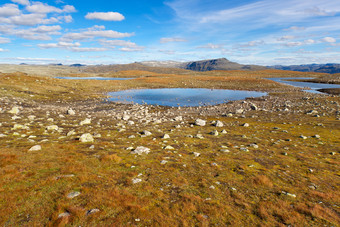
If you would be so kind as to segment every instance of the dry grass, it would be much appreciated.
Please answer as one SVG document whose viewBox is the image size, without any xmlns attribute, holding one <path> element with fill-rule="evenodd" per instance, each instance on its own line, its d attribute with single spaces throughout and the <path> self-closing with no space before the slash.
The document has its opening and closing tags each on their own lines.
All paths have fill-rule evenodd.
<svg viewBox="0 0 340 227">
<path fill-rule="evenodd" d="M 306 95 L 288 87 L 262 79 L 261 77 L 307 75 L 302 73 L 267 70 L 262 72 L 221 71 L 181 75 L 131 71 L 104 74 L 107 76 L 137 76 L 136 80 L 120 81 L 71 81 L 21 74 L 0 74 L 2 101 L 0 107 L 4 110 L 0 114 L 0 132 L 8 136 L 0 138 L 0 223 L 4 226 L 213 226 L 221 225 L 238 226 L 340 226 L 340 198 L 339 169 L 340 125 L 334 112 L 340 97 L 316 96 L 308 100 L 302 99 Z M 168 121 L 158 124 L 153 123 L 129 125 L 102 112 L 106 106 L 90 101 L 101 98 L 106 91 L 145 87 L 178 87 L 237 88 L 269 91 L 273 92 L 273 103 L 256 102 L 258 106 L 265 105 L 268 110 L 276 110 L 275 101 L 300 102 L 301 106 L 289 107 L 293 111 L 248 111 L 242 116 L 225 117 L 221 114 L 200 116 L 188 108 L 179 113 L 186 117 L 180 129 L 174 128 L 180 122 Z M 208 134 L 217 128 L 209 124 L 203 127 L 189 126 L 198 117 L 211 121 L 222 120 L 228 133 L 215 136 Z M 99 113 L 83 110 L 82 115 L 60 117 L 64 109 L 81 103 L 95 103 Z M 75 138 L 88 131 L 102 134 L 92 143 L 81 143 Z M 126 147 L 146 146 L 152 150 L 148 155 L 134 156 Z M 22 105 L 21 118 L 14 121 L 7 111 L 14 105 Z M 45 126 L 55 124 L 63 128 L 63 132 L 45 132 Z M 79 126 L 79 122 L 89 115 L 94 120 L 91 125 Z M 29 129 L 12 130 L 14 123 L 27 124 Z M 163 114 L 172 109 L 154 107 L 149 110 Z M 317 109 L 320 118 L 305 114 L 310 108 Z M 147 129 L 154 134 L 148 137 L 142 137 L 137 133 Z M 41 144 L 42 151 L 28 151 L 31 145 Z M 80 196 L 70 199 L 66 196 L 73 191 L 81 192 Z M 124 123 L 126 131 L 119 132 L 116 123 Z M 205 139 L 188 137 L 188 135 L 204 134 Z M 167 132 L 171 137 L 165 143 L 161 136 Z M 74 128 L 75 136 L 65 137 L 66 133 Z M 36 115 L 37 120 L 29 121 L 27 115 Z M 115 111 L 125 107 L 118 105 L 111 105 Z M 28 135 L 35 135 L 34 142 L 29 142 Z M 226 104 L 221 109 L 228 112 L 230 105 Z M 100 209 L 97 213 L 88 214 L 91 209 Z M 70 215 L 61 219 L 59 215 L 66 212 Z M 162 149 L 170 144 L 175 150 Z M 134 178 L 140 178 L 142 182 L 134 184 Z M 227 147 L 229 153 L 221 151 L 222 146 Z M 242 127 L 242 123 L 249 123 L 250 127 Z M 47 118 L 53 118 L 54 122 L 47 122 Z M 320 139 L 314 138 L 315 133 L 320 135 Z M 257 143 L 258 149 L 249 145 Z M 197 158 L 193 152 L 201 153 Z M 308 136 L 305 141 L 300 135 Z M 130 134 L 137 137 L 129 139 Z M 161 164 L 164 159 L 167 163 Z"/>
</svg>

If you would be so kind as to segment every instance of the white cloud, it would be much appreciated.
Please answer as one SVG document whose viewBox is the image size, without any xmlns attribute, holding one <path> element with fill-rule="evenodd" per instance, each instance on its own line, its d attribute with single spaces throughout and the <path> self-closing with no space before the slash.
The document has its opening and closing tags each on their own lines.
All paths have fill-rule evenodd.
<svg viewBox="0 0 340 227">
<path fill-rule="evenodd" d="M 10 43 L 10 39 L 2 37 L 0 37 L 0 44 Z"/>
<path fill-rule="evenodd" d="M 129 41 L 121 40 L 107 40 L 103 39 L 98 41 L 103 45 L 108 46 L 118 46 L 134 48 L 139 46 L 135 43 Z"/>
<path fill-rule="evenodd" d="M 88 14 L 84 17 L 87 19 L 95 19 L 107 21 L 121 21 L 125 19 L 125 17 L 121 14 L 117 12 L 95 12 L 91 13 L 86 13 Z"/>
<path fill-rule="evenodd" d="M 74 47 L 70 48 L 71 51 L 78 52 L 96 52 L 105 51 L 108 49 L 104 48 L 95 48 L 79 47 Z"/>
<path fill-rule="evenodd" d="M 118 50 L 126 52 L 132 52 L 141 51 L 145 48 L 143 47 L 137 47 L 133 48 L 129 47 L 123 47 Z"/>
<path fill-rule="evenodd" d="M 72 16 L 68 15 L 67 16 L 63 16 L 63 18 L 66 23 L 70 23 L 74 21 L 73 20 Z"/>
<path fill-rule="evenodd" d="M 21 14 L 21 15 L 9 17 L 7 18 L 0 18 L 0 23 L 17 25 L 32 26 L 39 24 L 47 24 L 56 23 L 60 22 L 58 18 L 52 17 L 47 19 L 45 14 Z"/>
<path fill-rule="evenodd" d="M 81 44 L 78 42 L 74 43 L 70 42 L 59 42 L 57 43 L 52 43 L 42 44 L 38 44 L 39 47 L 44 49 L 55 48 L 62 48 L 79 47 Z"/>
<path fill-rule="evenodd" d="M 18 15 L 20 14 L 20 11 L 17 5 L 13 4 L 6 4 L 0 7 L 0 17 L 8 17 Z"/>
<path fill-rule="evenodd" d="M 2 48 L 0 48 L 0 52 L 6 52 L 9 51 Z"/>
<path fill-rule="evenodd" d="M 312 39 L 307 39 L 309 40 L 305 40 L 304 43 L 307 44 L 315 44 L 316 42 L 316 41 Z"/>
<path fill-rule="evenodd" d="M 169 38 L 165 37 L 160 39 L 160 43 L 176 42 L 187 42 L 187 40 L 180 38 L 175 38 L 167 37 Z"/>
<path fill-rule="evenodd" d="M 332 43 L 334 43 L 336 42 L 336 39 L 332 37 L 326 37 L 320 40 L 323 42 Z"/>
<path fill-rule="evenodd" d="M 71 13 L 76 11 L 74 7 L 70 5 L 67 5 L 62 8 L 64 9 L 60 9 L 56 7 L 40 2 L 35 2 L 32 4 L 27 6 L 26 9 L 29 12 L 39 14 L 46 14 L 54 12 L 57 13 Z"/>
<path fill-rule="evenodd" d="M 301 42 L 290 42 L 283 44 L 288 47 L 294 47 L 303 45 L 303 43 Z"/>
<path fill-rule="evenodd" d="M 88 28 L 87 31 L 85 31 L 77 33 L 68 33 L 64 35 L 61 39 L 61 40 L 66 41 L 81 40 L 88 39 L 92 39 L 97 37 L 106 38 L 119 38 L 130 37 L 134 35 L 134 33 L 121 33 L 116 31 L 110 30 L 102 30 L 106 28 L 103 26 L 93 26 L 95 27 Z"/>
<path fill-rule="evenodd" d="M 292 39 L 293 39 L 297 38 L 295 36 L 287 35 L 285 36 L 283 36 L 277 39 L 277 41 L 284 41 Z"/>
<path fill-rule="evenodd" d="M 12 2 L 17 3 L 23 5 L 29 5 L 30 4 L 29 0 L 11 0 Z"/>
<path fill-rule="evenodd" d="M 260 40 L 261 41 L 251 41 L 245 44 L 241 44 L 240 47 L 253 47 L 258 46 L 264 44 L 264 41 Z"/>
<path fill-rule="evenodd" d="M 40 26 L 28 29 L 16 29 L 14 26 L 10 25 L 0 25 L 0 33 L 17 36 L 24 39 L 31 40 L 49 40 L 51 39 L 51 35 L 58 35 L 60 34 L 59 30 L 62 28 L 58 25 L 54 26 Z"/>
<path fill-rule="evenodd" d="M 306 29 L 305 27 L 292 26 L 289 28 L 283 30 L 287 31 L 302 31 Z"/>
<path fill-rule="evenodd" d="M 223 49 L 223 45 L 217 44 L 208 43 L 208 44 L 201 46 L 197 47 L 199 48 L 208 49 Z"/>
</svg>

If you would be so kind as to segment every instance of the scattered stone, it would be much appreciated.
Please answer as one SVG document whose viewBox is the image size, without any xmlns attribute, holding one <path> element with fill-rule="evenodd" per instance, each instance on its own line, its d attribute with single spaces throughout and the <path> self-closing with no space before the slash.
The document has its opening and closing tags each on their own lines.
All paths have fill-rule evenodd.
<svg viewBox="0 0 340 227">
<path fill-rule="evenodd" d="M 58 215 L 58 219 L 65 218 L 65 217 L 69 217 L 70 215 L 70 213 L 69 212 L 66 212 L 62 213 Z"/>
<path fill-rule="evenodd" d="M 19 107 L 16 106 L 14 107 L 9 111 L 7 112 L 15 115 L 16 115 L 20 112 Z"/>
<path fill-rule="evenodd" d="M 296 195 L 294 194 L 289 193 L 284 191 L 280 192 L 284 195 L 290 196 L 291 197 L 296 198 Z"/>
<path fill-rule="evenodd" d="M 242 109 L 238 109 L 234 112 L 237 114 L 242 114 L 244 111 L 244 109 L 240 108 Z"/>
<path fill-rule="evenodd" d="M 199 157 L 200 155 L 201 154 L 197 152 L 193 152 L 193 153 L 195 157 Z"/>
<path fill-rule="evenodd" d="M 145 136 L 149 136 L 153 134 L 149 131 L 145 130 L 141 133 L 141 134 Z"/>
<path fill-rule="evenodd" d="M 162 165 L 165 165 L 168 161 L 167 160 L 163 160 L 159 163 Z"/>
<path fill-rule="evenodd" d="M 146 154 L 148 154 L 150 151 L 150 149 L 142 146 L 138 146 L 135 150 L 130 153 L 135 154 L 141 155 L 145 153 Z"/>
<path fill-rule="evenodd" d="M 37 117 L 33 115 L 31 115 L 27 117 L 28 119 L 28 120 L 32 121 Z"/>
<path fill-rule="evenodd" d="M 68 115 L 75 115 L 75 111 L 72 109 L 68 109 L 67 112 Z"/>
<path fill-rule="evenodd" d="M 227 132 L 224 128 L 221 132 L 221 134 L 227 134 Z"/>
<path fill-rule="evenodd" d="M 218 127 L 223 127 L 224 126 L 223 122 L 222 122 L 218 120 L 217 122 L 216 120 L 215 126 Z"/>
<path fill-rule="evenodd" d="M 91 209 L 87 211 L 86 214 L 86 215 L 90 215 L 101 211 L 98 209 Z"/>
<path fill-rule="evenodd" d="M 247 123 L 242 124 L 243 127 L 249 127 L 249 124 Z"/>
<path fill-rule="evenodd" d="M 42 149 L 41 145 L 36 145 L 32 147 L 28 150 L 31 151 L 38 151 Z"/>
<path fill-rule="evenodd" d="M 176 149 L 175 148 L 169 145 L 166 146 L 162 149 L 172 150 Z"/>
<path fill-rule="evenodd" d="M 258 107 L 254 104 L 253 104 L 249 107 L 251 107 L 251 109 L 256 111 L 257 109 L 258 111 Z"/>
<path fill-rule="evenodd" d="M 307 139 L 307 137 L 303 135 L 301 135 L 300 138 L 305 139 Z"/>
<path fill-rule="evenodd" d="M 67 196 L 67 198 L 71 199 L 76 197 L 80 195 L 81 193 L 77 191 L 76 191 L 69 193 Z"/>
<path fill-rule="evenodd" d="M 318 139 L 321 138 L 320 135 L 316 135 L 318 134 L 314 135 L 313 137 Z"/>
<path fill-rule="evenodd" d="M 182 121 L 183 120 L 182 116 L 178 116 L 173 119 L 176 121 Z"/>
<path fill-rule="evenodd" d="M 80 122 L 80 126 L 84 125 L 91 124 L 91 119 L 87 118 L 85 119 L 84 120 Z"/>
<path fill-rule="evenodd" d="M 70 131 L 65 135 L 70 136 L 77 134 L 75 132 L 75 131 L 76 130 L 72 130 Z"/>
<path fill-rule="evenodd" d="M 48 131 L 58 131 L 59 127 L 56 125 L 49 125 L 51 126 L 47 126 L 46 129 Z"/>
<path fill-rule="evenodd" d="M 198 134 L 197 133 L 196 138 L 200 139 L 204 139 L 203 135 L 202 134 Z"/>
<path fill-rule="evenodd" d="M 227 149 L 221 149 L 220 151 L 225 153 L 229 153 L 231 151 Z"/>
<path fill-rule="evenodd" d="M 169 139 L 171 137 L 167 134 L 164 134 L 162 138 L 163 139 Z"/>
<path fill-rule="evenodd" d="M 206 125 L 206 121 L 201 119 L 196 119 L 195 124 L 195 125 L 200 126 L 205 126 Z"/>
<path fill-rule="evenodd" d="M 218 136 L 219 134 L 217 130 L 213 130 L 215 131 L 210 132 L 211 135 Z"/>
<path fill-rule="evenodd" d="M 123 115 L 122 120 L 127 121 L 131 118 L 129 115 Z"/>
<path fill-rule="evenodd" d="M 331 155 L 336 155 L 336 152 L 330 152 Z"/>
<path fill-rule="evenodd" d="M 13 128 L 11 129 L 13 130 L 22 129 L 26 130 L 30 128 L 29 127 L 25 125 L 18 124 L 14 124 Z"/>
<path fill-rule="evenodd" d="M 86 134 L 82 134 L 79 139 L 81 142 L 94 142 L 94 140 L 93 136 L 89 133 L 84 133 Z"/>
<path fill-rule="evenodd" d="M 134 184 L 142 182 L 142 179 L 138 178 L 134 178 L 133 180 L 132 178 L 132 183 Z"/>
</svg>

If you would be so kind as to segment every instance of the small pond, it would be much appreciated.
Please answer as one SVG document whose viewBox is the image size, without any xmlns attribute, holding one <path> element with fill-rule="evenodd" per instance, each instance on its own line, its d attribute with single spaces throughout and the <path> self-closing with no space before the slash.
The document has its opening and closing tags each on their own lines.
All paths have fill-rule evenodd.
<svg viewBox="0 0 340 227">
<path fill-rule="evenodd" d="M 278 82 L 298 87 L 304 88 L 308 87 L 312 90 L 304 90 L 304 91 L 312 93 L 324 93 L 317 91 L 318 89 L 329 88 L 340 88 L 340 85 L 336 84 L 317 83 L 308 82 L 290 81 L 287 80 L 303 80 L 312 79 L 314 78 L 298 77 L 290 78 L 267 78 L 267 79 Z"/>
<path fill-rule="evenodd" d="M 54 77 L 58 79 L 63 79 L 78 80 L 129 80 L 134 78 L 121 78 L 99 77 Z"/>
<path fill-rule="evenodd" d="M 167 106 L 186 106 L 188 107 L 208 105 L 213 105 L 225 103 L 229 101 L 235 100 L 239 100 L 244 99 L 248 97 L 259 97 L 264 96 L 268 93 L 261 92 L 249 91 L 232 90 L 214 89 L 205 89 L 201 88 L 197 89 L 191 88 L 163 88 L 159 89 L 144 89 L 126 90 L 115 92 L 109 92 L 108 95 L 111 96 L 110 101 L 118 102 L 123 103 L 132 103 L 145 104 Z"/>
</svg>

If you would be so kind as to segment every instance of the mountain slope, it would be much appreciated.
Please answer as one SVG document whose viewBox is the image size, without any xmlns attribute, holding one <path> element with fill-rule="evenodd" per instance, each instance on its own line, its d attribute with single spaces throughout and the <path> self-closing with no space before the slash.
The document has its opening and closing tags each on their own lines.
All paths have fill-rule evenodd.
<svg viewBox="0 0 340 227">
<path fill-rule="evenodd" d="M 329 73 L 331 74 L 340 73 L 340 64 L 334 64 L 330 63 L 328 64 L 315 64 L 299 65 L 281 66 L 283 65 L 270 66 L 267 68 L 271 68 L 283 70 L 297 71 L 306 72 L 312 72 Z"/>
</svg>

